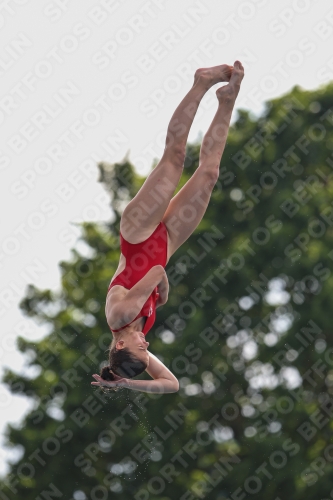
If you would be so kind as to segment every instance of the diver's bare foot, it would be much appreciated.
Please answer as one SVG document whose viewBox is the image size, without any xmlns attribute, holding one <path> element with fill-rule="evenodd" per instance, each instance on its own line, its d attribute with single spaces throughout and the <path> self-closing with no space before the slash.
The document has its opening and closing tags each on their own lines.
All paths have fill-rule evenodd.
<svg viewBox="0 0 333 500">
<path fill-rule="evenodd" d="M 228 101 L 229 102 L 235 101 L 240 89 L 241 82 L 244 76 L 244 68 L 241 62 L 236 60 L 232 69 L 232 73 L 228 84 L 224 86 L 217 89 L 216 94 L 217 97 L 220 103 L 222 101 L 224 102 Z"/>
<path fill-rule="evenodd" d="M 233 67 L 226 64 L 222 64 L 224 65 L 215 66 L 207 68 L 200 68 L 196 70 L 194 77 L 194 83 L 199 83 L 203 85 L 207 90 L 217 83 L 220 82 L 224 82 L 229 81 L 232 73 Z"/>
</svg>

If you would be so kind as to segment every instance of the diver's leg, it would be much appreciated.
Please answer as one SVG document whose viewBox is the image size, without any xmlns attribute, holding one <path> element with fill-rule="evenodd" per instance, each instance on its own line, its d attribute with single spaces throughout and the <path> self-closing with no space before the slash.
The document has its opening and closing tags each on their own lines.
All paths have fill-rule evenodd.
<svg viewBox="0 0 333 500">
<path fill-rule="evenodd" d="M 236 60 L 229 83 L 216 91 L 218 102 L 218 108 L 211 124 L 203 139 L 200 152 L 199 165 L 196 171 L 183 187 L 171 200 L 162 221 L 166 224 L 169 235 L 170 243 L 170 257 L 192 233 L 200 222 L 207 208 L 214 186 L 218 179 L 220 162 L 226 142 L 232 112 L 244 73 L 242 64 Z"/>
<path fill-rule="evenodd" d="M 162 219 L 180 179 L 184 164 L 186 143 L 190 128 L 201 100 L 209 88 L 218 82 L 229 81 L 232 67 L 227 65 L 223 65 L 210 68 L 200 68 L 195 73 L 194 84 L 176 109 L 170 121 L 167 132 L 166 145 L 162 158 L 147 178 L 137 194 L 126 207 L 122 215 L 120 226 L 120 230 L 125 239 L 133 243 L 139 243 L 150 236 Z"/>
</svg>

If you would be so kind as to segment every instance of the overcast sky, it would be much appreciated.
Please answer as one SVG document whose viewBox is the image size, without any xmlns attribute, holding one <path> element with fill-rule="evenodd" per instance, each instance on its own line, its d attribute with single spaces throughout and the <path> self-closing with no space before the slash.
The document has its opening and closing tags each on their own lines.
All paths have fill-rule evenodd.
<svg viewBox="0 0 333 500">
<path fill-rule="evenodd" d="M 103 160 L 113 162 L 121 160 L 127 152 L 141 175 L 148 172 L 154 159 L 159 158 L 163 152 L 167 125 L 175 108 L 192 85 L 195 69 L 241 60 L 245 68 L 245 75 L 233 117 L 237 115 L 237 108 L 248 109 L 257 116 L 263 111 L 265 101 L 284 94 L 297 84 L 306 89 L 315 89 L 331 81 L 333 73 L 333 6 L 331 0 L 253 0 L 249 1 L 191 0 L 98 0 L 8 0 L 0 5 L 1 46 L 0 51 L 0 73 L 1 79 L 0 114 L 1 134 L 0 157 L 2 211 L 0 245 L 1 286 L 0 293 L 1 338 L 0 349 L 1 367 L 8 366 L 15 370 L 24 370 L 24 359 L 15 349 L 15 340 L 18 334 L 32 340 L 39 340 L 47 332 L 21 315 L 18 305 L 29 282 L 40 288 L 58 289 L 59 285 L 58 261 L 70 258 L 70 249 L 76 244 L 77 230 L 71 223 L 86 220 L 108 220 L 111 214 L 107 197 L 97 179 L 96 161 Z M 205 96 L 192 126 L 188 141 L 196 141 L 207 129 L 217 108 L 216 85 Z M 29 406 L 23 398 L 12 397 L 2 385 L 0 389 L 0 433 L 7 422 L 19 422 Z M 0 458 L 8 459 L 14 455 L 2 447 Z M 0 475 L 8 470 L 1 464 Z"/>
</svg>

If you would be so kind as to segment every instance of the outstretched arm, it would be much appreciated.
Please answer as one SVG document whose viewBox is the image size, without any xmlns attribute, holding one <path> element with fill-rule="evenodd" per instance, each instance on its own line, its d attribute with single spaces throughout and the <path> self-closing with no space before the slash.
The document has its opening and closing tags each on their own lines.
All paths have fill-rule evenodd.
<svg viewBox="0 0 333 500">
<path fill-rule="evenodd" d="M 106 381 L 96 374 L 93 375 L 96 381 L 91 383 L 91 385 L 105 386 L 111 388 L 123 387 L 141 392 L 154 393 L 171 393 L 179 391 L 179 383 L 177 379 L 167 367 L 155 356 L 149 352 L 149 365 L 146 370 L 146 371 L 154 380 L 139 380 L 120 378 L 120 377 L 113 381 Z"/>
</svg>

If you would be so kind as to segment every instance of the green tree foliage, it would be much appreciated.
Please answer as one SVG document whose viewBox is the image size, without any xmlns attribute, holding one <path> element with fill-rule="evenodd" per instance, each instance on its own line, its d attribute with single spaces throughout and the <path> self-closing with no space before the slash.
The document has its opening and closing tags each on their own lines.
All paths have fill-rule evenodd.
<svg viewBox="0 0 333 500">
<path fill-rule="evenodd" d="M 23 446 L 23 453 L 1 485 L 0 499 L 37 499 L 62 498 L 75 500 L 117 498 L 142 500 L 243 499 L 308 499 L 332 498 L 333 447 L 332 442 L 333 380 L 332 318 L 333 264 L 333 86 L 327 88 L 309 92 L 296 87 L 290 93 L 268 103 L 262 116 L 257 119 L 240 110 L 230 133 L 221 164 L 221 173 L 206 214 L 196 231 L 171 259 L 167 267 L 170 284 L 169 302 L 158 311 L 156 326 L 149 332 L 150 350 L 159 356 L 180 380 L 180 391 L 174 395 L 151 395 L 124 390 L 107 394 L 91 387 L 92 376 L 106 360 L 111 336 L 104 317 L 105 292 L 119 261 L 119 219 L 124 206 L 136 193 L 142 182 L 127 159 L 116 165 L 100 164 L 101 180 L 110 194 L 115 219 L 108 225 L 86 223 L 82 227 L 81 245 L 74 249 L 71 262 L 60 262 L 62 276 L 60 293 L 30 286 L 20 306 L 26 315 L 49 327 L 51 333 L 36 344 L 19 337 L 18 348 L 29 355 L 27 364 L 40 370 L 35 379 L 7 370 L 4 381 L 13 393 L 32 397 L 35 406 L 20 427 L 7 426 L 8 446 Z M 198 166 L 200 144 L 188 145 L 182 186 Z"/>
</svg>

